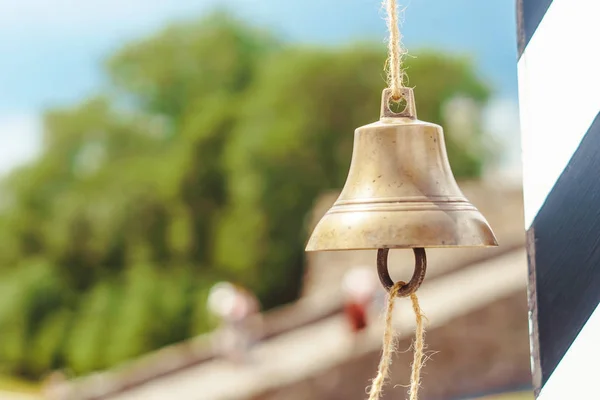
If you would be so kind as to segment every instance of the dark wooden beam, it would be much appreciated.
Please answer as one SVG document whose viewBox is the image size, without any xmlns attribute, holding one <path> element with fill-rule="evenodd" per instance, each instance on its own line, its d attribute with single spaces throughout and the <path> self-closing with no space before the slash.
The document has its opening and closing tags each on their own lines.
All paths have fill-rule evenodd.
<svg viewBox="0 0 600 400">
<path fill-rule="evenodd" d="M 532 325 L 534 334 L 537 325 L 537 344 L 533 335 L 532 349 L 534 361 L 540 368 L 541 380 L 536 383 L 540 388 L 544 385 L 600 301 L 600 117 L 599 113 L 543 204 L 529 229 L 527 240 L 530 260 L 530 295 Z"/>
<path fill-rule="evenodd" d="M 539 25 L 552 1 L 553 0 L 517 0 L 517 38 L 518 54 L 519 58 Z"/>
</svg>

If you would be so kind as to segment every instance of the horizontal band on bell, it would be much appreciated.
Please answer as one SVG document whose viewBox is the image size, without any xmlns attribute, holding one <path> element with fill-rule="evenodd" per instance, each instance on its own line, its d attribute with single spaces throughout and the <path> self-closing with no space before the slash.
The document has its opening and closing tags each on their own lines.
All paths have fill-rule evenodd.
<svg viewBox="0 0 600 400">
<path fill-rule="evenodd" d="M 429 195 L 427 196 L 414 196 L 392 197 L 362 198 L 347 200 L 338 199 L 335 203 L 336 206 L 339 205 L 369 204 L 386 203 L 414 203 L 418 202 L 427 203 L 463 203 L 470 204 L 464 197 L 454 196 L 441 196 Z"/>
<path fill-rule="evenodd" d="M 353 204 L 335 205 L 326 213 L 330 214 L 352 212 L 376 212 L 405 211 L 474 211 L 478 210 L 474 206 L 467 202 L 453 202 L 396 202 L 394 203 L 381 203 Z"/>
</svg>

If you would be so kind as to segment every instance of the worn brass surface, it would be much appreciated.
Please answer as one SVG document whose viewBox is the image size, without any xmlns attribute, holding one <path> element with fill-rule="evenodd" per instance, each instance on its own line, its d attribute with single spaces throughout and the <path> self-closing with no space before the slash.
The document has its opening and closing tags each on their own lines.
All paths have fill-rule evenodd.
<svg viewBox="0 0 600 400">
<path fill-rule="evenodd" d="M 388 106 L 390 92 L 387 88 L 383 93 L 381 117 L 379 121 L 356 129 L 352 159 L 347 181 L 338 199 L 316 226 L 307 244 L 306 251 L 395 248 L 497 246 L 496 239 L 486 220 L 461 192 L 453 176 L 447 157 L 442 128 L 437 125 L 417 120 L 412 89 L 403 89 L 407 106 L 403 112 L 393 113 Z"/>
</svg>

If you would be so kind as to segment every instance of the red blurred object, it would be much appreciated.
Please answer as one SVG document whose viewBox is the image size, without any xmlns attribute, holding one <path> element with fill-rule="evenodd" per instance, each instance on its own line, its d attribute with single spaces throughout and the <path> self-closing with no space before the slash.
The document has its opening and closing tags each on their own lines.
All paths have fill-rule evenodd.
<svg viewBox="0 0 600 400">
<path fill-rule="evenodd" d="M 351 332 L 357 333 L 365 329 L 368 324 L 368 310 L 373 301 L 377 286 L 376 282 L 372 269 L 367 266 L 358 266 L 349 270 L 344 276 L 342 284 L 342 289 L 345 298 L 344 305 L 344 313 L 350 326 Z"/>
<path fill-rule="evenodd" d="M 367 324 L 367 316 L 366 305 L 363 303 L 350 301 L 345 304 L 344 312 L 351 327 L 352 332 L 356 333 L 366 328 Z"/>
</svg>

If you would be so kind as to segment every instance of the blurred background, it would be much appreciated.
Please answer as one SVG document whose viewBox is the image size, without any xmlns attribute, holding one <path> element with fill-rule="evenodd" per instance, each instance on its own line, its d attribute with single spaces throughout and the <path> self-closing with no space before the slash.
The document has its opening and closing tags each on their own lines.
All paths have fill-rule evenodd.
<svg viewBox="0 0 600 400">
<path fill-rule="evenodd" d="M 344 183 L 350 162 L 354 128 L 378 120 L 381 90 L 385 87 L 386 28 L 380 0 L 216 0 L 140 1 L 0 0 L 0 399 L 90 400 L 95 399 L 261 399 L 363 399 L 380 355 L 384 293 L 375 277 L 375 253 L 370 251 L 305 254 L 304 246 L 312 228 L 333 202 Z M 419 293 L 428 322 L 428 357 L 423 376 L 422 399 L 530 399 L 526 280 L 517 99 L 515 5 L 513 0 L 412 0 L 403 3 L 408 84 L 414 87 L 419 118 L 443 125 L 451 166 L 465 194 L 488 219 L 501 243 L 497 249 L 431 250 L 428 277 Z M 401 343 L 385 398 L 404 398 L 411 360 L 412 316 L 404 301 L 399 303 L 397 320 Z M 392 276 L 410 277 L 413 262 L 411 251 L 391 252 Z"/>
</svg>

